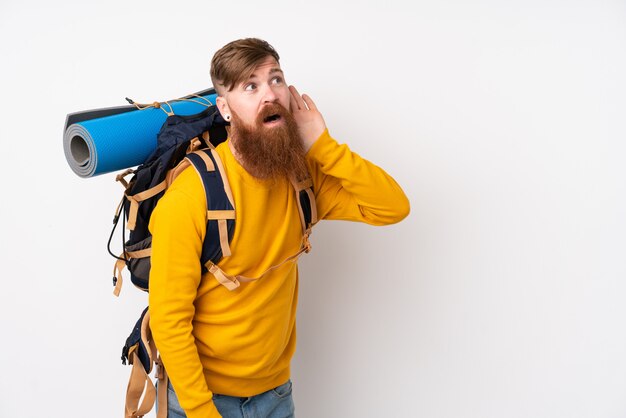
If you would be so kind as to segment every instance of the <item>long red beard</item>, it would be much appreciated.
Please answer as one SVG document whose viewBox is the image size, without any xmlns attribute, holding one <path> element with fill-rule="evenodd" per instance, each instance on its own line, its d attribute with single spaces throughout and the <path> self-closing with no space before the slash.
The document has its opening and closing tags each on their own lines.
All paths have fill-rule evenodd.
<svg viewBox="0 0 626 418">
<path fill-rule="evenodd" d="M 264 106 L 255 121 L 255 126 L 247 126 L 236 113 L 232 112 L 232 122 L 230 131 L 232 143 L 245 169 L 252 175 L 261 179 L 271 179 L 286 177 L 299 182 L 308 176 L 308 172 L 305 157 L 305 153 L 295 120 L 290 112 L 280 104 L 274 103 Z M 264 120 L 271 115 L 280 115 L 282 123 L 273 127 L 264 126 Z"/>
</svg>

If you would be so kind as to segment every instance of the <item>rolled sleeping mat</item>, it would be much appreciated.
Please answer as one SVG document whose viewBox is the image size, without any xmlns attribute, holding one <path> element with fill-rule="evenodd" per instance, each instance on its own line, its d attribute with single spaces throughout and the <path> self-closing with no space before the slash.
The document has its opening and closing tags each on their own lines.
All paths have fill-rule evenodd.
<svg viewBox="0 0 626 418">
<path fill-rule="evenodd" d="M 140 110 L 133 105 L 83 111 L 67 115 L 64 130 L 63 143 L 65 155 L 71 169 L 78 175 L 85 178 L 121 170 L 139 165 L 156 149 L 158 132 L 168 116 L 164 110 L 173 112 L 178 115 L 191 115 L 199 113 L 215 102 L 217 96 L 216 91 L 212 88 L 178 99 L 161 103 L 161 108 L 151 107 Z"/>
</svg>

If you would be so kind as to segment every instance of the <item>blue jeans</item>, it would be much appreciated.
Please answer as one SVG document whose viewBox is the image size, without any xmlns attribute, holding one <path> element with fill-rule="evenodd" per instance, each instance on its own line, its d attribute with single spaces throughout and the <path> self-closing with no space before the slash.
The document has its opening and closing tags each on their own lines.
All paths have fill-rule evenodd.
<svg viewBox="0 0 626 418">
<path fill-rule="evenodd" d="M 223 418 L 295 418 L 294 412 L 295 408 L 292 396 L 292 382 L 290 380 L 285 383 L 275 388 L 255 396 L 249 397 L 238 397 L 216 394 L 213 395 L 213 402 Z M 168 385 L 168 418 L 185 418 L 186 414 L 181 407 L 170 382 Z"/>
</svg>

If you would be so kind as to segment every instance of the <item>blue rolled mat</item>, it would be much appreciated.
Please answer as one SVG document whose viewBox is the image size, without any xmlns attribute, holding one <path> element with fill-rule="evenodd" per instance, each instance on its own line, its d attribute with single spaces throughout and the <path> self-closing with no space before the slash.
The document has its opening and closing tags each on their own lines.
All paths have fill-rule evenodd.
<svg viewBox="0 0 626 418">
<path fill-rule="evenodd" d="M 78 112 L 67 115 L 63 140 L 65 156 L 71 169 L 81 177 L 91 177 L 140 165 L 157 147 L 157 134 L 168 116 L 163 110 L 153 107 L 139 111 L 134 105 Z M 209 89 L 181 98 L 195 101 L 168 101 L 176 115 L 192 115 L 204 111 L 210 103 L 214 104 L 217 96 L 214 89 Z M 161 103 L 164 110 L 171 110 L 167 103 Z M 202 96 L 204 100 L 196 96 Z"/>
</svg>

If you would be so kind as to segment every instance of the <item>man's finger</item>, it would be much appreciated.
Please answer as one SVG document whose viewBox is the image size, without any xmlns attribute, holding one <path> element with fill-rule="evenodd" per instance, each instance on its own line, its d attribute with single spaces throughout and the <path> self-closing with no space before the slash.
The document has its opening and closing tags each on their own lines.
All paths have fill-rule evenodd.
<svg viewBox="0 0 626 418">
<path fill-rule="evenodd" d="M 303 94 L 302 97 L 307 106 L 310 110 L 317 110 L 317 108 L 315 104 L 311 98 L 307 94 Z"/>
<path fill-rule="evenodd" d="M 292 112 L 300 109 L 299 108 L 299 107 L 296 99 L 293 93 L 290 88 L 290 104 L 291 110 Z"/>
<path fill-rule="evenodd" d="M 296 88 L 294 86 L 290 86 L 289 89 L 292 95 L 296 101 L 297 107 L 297 109 L 304 110 L 302 109 L 306 110 L 306 105 Z"/>
</svg>

